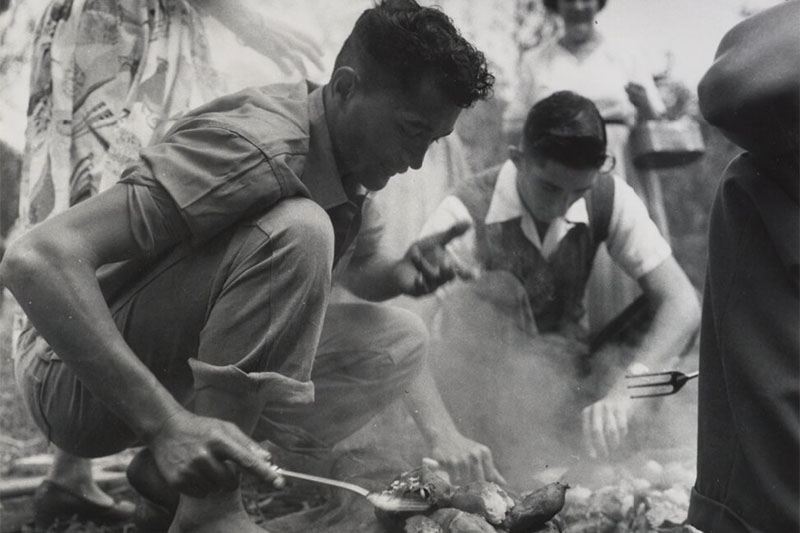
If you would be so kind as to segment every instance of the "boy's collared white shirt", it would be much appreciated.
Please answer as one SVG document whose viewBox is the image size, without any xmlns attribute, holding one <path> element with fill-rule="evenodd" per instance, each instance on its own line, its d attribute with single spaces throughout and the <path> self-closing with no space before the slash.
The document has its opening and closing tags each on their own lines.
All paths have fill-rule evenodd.
<svg viewBox="0 0 800 533">
<path fill-rule="evenodd" d="M 608 237 L 605 243 L 612 258 L 628 275 L 637 280 L 655 268 L 671 255 L 671 249 L 650 217 L 643 202 L 626 182 L 614 176 L 614 199 Z M 571 228 L 580 223 L 589 224 L 588 205 L 583 197 L 570 206 L 565 215 L 552 221 L 545 235 L 544 242 L 540 239 L 533 218 L 522 203 L 516 185 L 517 171 L 515 165 L 509 159 L 501 168 L 493 191 L 489 209 L 484 220 L 485 224 L 498 223 L 519 217 L 523 232 L 532 244 L 547 258 L 553 253 Z M 444 231 L 460 222 L 474 222 L 466 206 L 458 197 L 452 195 L 445 198 L 423 227 L 420 237 Z M 475 229 L 471 229 L 447 245 L 447 251 L 464 267 L 480 273 L 482 267 L 478 261 Z"/>
<path fill-rule="evenodd" d="M 522 202 L 518 192 L 516 179 L 517 173 L 516 167 L 510 159 L 501 168 L 495 187 L 489 209 L 485 218 L 485 224 L 499 223 L 518 218 L 523 232 L 528 239 L 542 254 L 544 258 L 549 258 L 572 227 L 581 223 L 588 225 L 589 220 L 586 202 L 584 198 L 580 198 L 570 206 L 565 214 L 551 221 L 545 234 L 544 243 L 541 239 L 532 216 Z"/>
</svg>

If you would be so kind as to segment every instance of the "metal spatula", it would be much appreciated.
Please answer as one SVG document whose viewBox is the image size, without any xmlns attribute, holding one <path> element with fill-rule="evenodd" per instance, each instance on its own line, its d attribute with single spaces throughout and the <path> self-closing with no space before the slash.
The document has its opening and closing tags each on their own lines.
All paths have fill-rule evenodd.
<svg viewBox="0 0 800 533">
<path fill-rule="evenodd" d="M 327 485 L 336 487 L 354 492 L 364 497 L 375 507 L 388 512 L 421 512 L 429 510 L 432 504 L 420 500 L 400 497 L 384 492 L 372 492 L 364 488 L 354 484 L 328 478 L 286 470 L 281 468 L 276 468 L 276 473 L 284 476 Z"/>
</svg>

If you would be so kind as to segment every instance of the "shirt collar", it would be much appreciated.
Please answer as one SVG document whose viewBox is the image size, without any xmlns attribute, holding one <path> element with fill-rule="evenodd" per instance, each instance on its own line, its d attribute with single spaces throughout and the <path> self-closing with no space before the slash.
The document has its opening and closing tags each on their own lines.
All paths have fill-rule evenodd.
<svg viewBox="0 0 800 533">
<path fill-rule="evenodd" d="M 313 200 L 326 210 L 341 204 L 348 203 L 348 198 L 343 187 L 340 173 L 334 156 L 331 138 L 326 118 L 323 97 L 324 86 L 315 86 L 309 83 L 307 88 L 311 91 L 308 98 L 308 113 L 310 132 L 309 146 L 302 178 L 303 183 L 307 186 Z"/>
<path fill-rule="evenodd" d="M 495 186 L 489 209 L 485 219 L 486 224 L 498 223 L 517 218 L 532 218 L 520 199 L 516 184 L 517 170 L 512 161 L 508 159 L 501 168 Z M 572 225 L 580 223 L 588 224 L 589 220 L 585 199 L 581 198 L 571 205 L 565 215 L 556 220 L 563 220 Z"/>
</svg>

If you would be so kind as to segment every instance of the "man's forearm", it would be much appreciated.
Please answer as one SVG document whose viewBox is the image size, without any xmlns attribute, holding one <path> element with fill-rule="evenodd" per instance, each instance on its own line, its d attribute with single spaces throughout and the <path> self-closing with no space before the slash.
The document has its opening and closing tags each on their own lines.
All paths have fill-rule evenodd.
<svg viewBox="0 0 800 533">
<path fill-rule="evenodd" d="M 417 378 L 409 387 L 404 398 L 408 410 L 426 441 L 433 446 L 446 435 L 458 431 L 442 399 L 428 363 L 426 362 Z"/>
<path fill-rule="evenodd" d="M 95 276 L 95 266 L 88 260 L 76 256 L 68 257 L 49 251 L 46 246 L 10 250 L 2 269 L 2 281 L 17 298 L 19 303 L 39 332 L 59 356 L 91 391 L 110 409 L 129 425 L 133 431 L 144 437 L 156 431 L 180 406 L 171 395 L 128 347 L 114 323 Z"/>
<path fill-rule="evenodd" d="M 402 283 L 402 276 L 413 277 L 417 272 L 402 263 L 400 259 L 394 260 L 381 256 L 367 262 L 350 264 L 344 282 L 345 286 L 358 297 L 370 301 L 378 302 L 390 299 L 405 293 Z"/>
</svg>

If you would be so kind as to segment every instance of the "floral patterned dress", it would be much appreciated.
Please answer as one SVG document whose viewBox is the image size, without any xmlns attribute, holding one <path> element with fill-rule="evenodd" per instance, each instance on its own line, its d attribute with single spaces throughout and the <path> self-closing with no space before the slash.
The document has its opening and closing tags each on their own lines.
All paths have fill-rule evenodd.
<svg viewBox="0 0 800 533">
<path fill-rule="evenodd" d="M 20 222 L 24 230 L 107 188 L 118 179 L 122 171 L 138 154 L 139 149 L 161 136 L 180 115 L 226 91 L 224 84 L 211 65 L 209 49 L 200 15 L 187 0 L 53 0 L 46 9 L 35 34 L 26 138 L 20 194 Z"/>
</svg>

